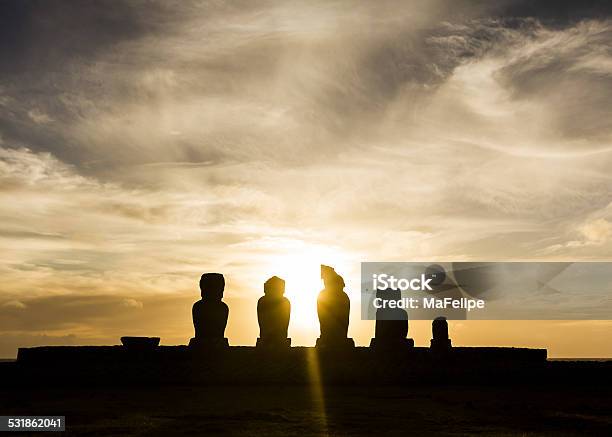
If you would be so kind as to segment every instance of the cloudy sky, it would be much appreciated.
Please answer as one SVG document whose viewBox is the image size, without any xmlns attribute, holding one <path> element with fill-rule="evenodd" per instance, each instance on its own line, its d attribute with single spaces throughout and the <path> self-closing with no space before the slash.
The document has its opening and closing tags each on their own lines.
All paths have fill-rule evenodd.
<svg viewBox="0 0 612 437">
<path fill-rule="evenodd" d="M 255 306 L 266 278 L 274 274 L 285 277 L 294 312 L 290 332 L 295 344 L 312 345 L 318 334 L 314 304 L 319 287 L 318 263 L 330 263 L 345 277 L 354 308 L 350 333 L 360 345 L 369 343 L 374 323 L 358 320 L 360 261 L 463 260 L 612 260 L 612 7 L 606 1 L 316 1 L 12 1 L 0 4 L 0 358 L 16 355 L 16 347 L 40 344 L 115 344 L 121 335 L 157 335 L 166 344 L 184 344 L 192 334 L 190 306 L 199 297 L 198 280 L 202 272 L 217 271 L 226 274 L 226 300 L 231 308 L 227 334 L 231 344 L 254 344 L 258 333 Z M 612 356 L 612 321 L 559 321 L 555 322 L 454 322 L 450 330 L 454 343 L 548 347 L 552 356 Z M 424 345 L 431 335 L 427 322 L 414 322 L 409 336 Z"/>
</svg>

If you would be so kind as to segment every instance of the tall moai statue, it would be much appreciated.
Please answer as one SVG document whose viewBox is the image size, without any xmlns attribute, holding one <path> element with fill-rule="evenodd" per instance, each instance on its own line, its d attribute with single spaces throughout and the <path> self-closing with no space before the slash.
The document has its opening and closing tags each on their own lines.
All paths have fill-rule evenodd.
<svg viewBox="0 0 612 437">
<path fill-rule="evenodd" d="M 387 304 L 382 307 L 377 309 L 376 314 L 375 337 L 371 339 L 370 347 L 379 350 L 392 351 L 397 351 L 414 346 L 414 340 L 406 337 L 409 329 L 408 318 L 408 314 L 404 309 L 395 307 L 391 309 Z M 401 291 L 394 289 L 376 290 L 376 298 L 380 298 L 384 304 L 390 301 L 400 302 L 401 298 Z"/>
<path fill-rule="evenodd" d="M 284 296 L 285 290 L 285 281 L 277 276 L 273 276 L 266 281 L 264 285 L 264 295 L 258 300 L 257 309 L 258 322 L 260 327 L 260 336 L 257 341 L 256 346 L 263 349 L 272 350 L 287 349 L 291 344 L 291 339 L 287 337 L 291 306 L 289 300 Z"/>
<path fill-rule="evenodd" d="M 433 352 L 438 353 L 442 353 L 447 352 L 451 350 L 451 341 L 449 337 L 448 330 L 448 323 L 446 317 L 438 317 L 433 320 L 432 325 L 432 336 L 430 348 Z"/>
<path fill-rule="evenodd" d="M 344 349 L 354 347 L 354 343 L 353 339 L 347 337 L 349 321 L 350 305 L 350 301 L 348 296 L 344 291 L 345 283 L 342 277 L 336 273 L 332 267 L 321 265 L 321 277 L 324 283 L 324 288 L 319 294 L 317 301 L 317 311 L 320 324 L 320 337 L 317 339 L 316 346 L 331 351 Z"/>
<path fill-rule="evenodd" d="M 227 305 L 222 301 L 225 285 L 225 281 L 223 275 L 219 273 L 206 273 L 201 276 L 200 283 L 201 295 L 202 299 L 194 303 L 192 310 L 192 314 L 195 331 L 195 337 L 190 340 L 189 346 L 193 348 L 223 348 L 228 346 L 228 340 L 224 336 L 225 329 L 227 324 L 229 309 Z"/>
</svg>

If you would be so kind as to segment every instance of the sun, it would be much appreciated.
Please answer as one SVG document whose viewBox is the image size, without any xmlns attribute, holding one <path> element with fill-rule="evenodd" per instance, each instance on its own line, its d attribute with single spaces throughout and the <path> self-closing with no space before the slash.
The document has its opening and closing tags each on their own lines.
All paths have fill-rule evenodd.
<svg viewBox="0 0 612 437">
<path fill-rule="evenodd" d="M 320 267 L 321 261 L 315 254 L 301 253 L 287 255 L 278 260 L 275 266 L 276 275 L 286 280 L 286 291 L 285 296 L 291 301 L 291 325 L 295 326 L 303 330 L 315 330 L 318 325 L 318 319 L 316 309 L 316 305 L 317 297 L 323 286 L 320 276 Z"/>
<path fill-rule="evenodd" d="M 273 254 L 269 255 L 264 269 L 269 277 L 275 275 L 285 280 L 286 284 L 285 296 L 291 301 L 291 312 L 289 330 L 289 334 L 292 338 L 293 344 L 304 344 L 309 343 L 319 334 L 319 325 L 316 306 L 317 298 L 323 286 L 320 274 L 320 265 L 325 264 L 336 266 L 346 258 L 340 251 L 326 246 L 310 245 L 300 242 L 293 241 L 289 242 L 285 241 L 280 245 L 282 249 L 276 246 Z"/>
</svg>

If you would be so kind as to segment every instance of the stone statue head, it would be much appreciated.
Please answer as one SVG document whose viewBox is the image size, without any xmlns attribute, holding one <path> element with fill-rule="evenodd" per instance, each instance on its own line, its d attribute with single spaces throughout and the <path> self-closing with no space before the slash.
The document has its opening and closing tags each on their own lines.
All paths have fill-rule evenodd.
<svg viewBox="0 0 612 437">
<path fill-rule="evenodd" d="M 214 300 L 222 300 L 225 283 L 224 276 L 219 273 L 206 273 L 201 276 L 200 283 L 201 294 L 202 298 L 208 298 Z"/>
<path fill-rule="evenodd" d="M 264 293 L 266 296 L 277 297 L 281 297 L 285 292 L 285 281 L 277 276 L 273 276 L 266 281 L 264 285 Z"/>
<path fill-rule="evenodd" d="M 325 265 L 321 265 L 321 277 L 323 280 L 326 289 L 330 290 L 339 291 L 343 291 L 345 286 L 345 282 L 341 276 L 335 272 L 334 268 Z"/>
<path fill-rule="evenodd" d="M 444 340 L 449 338 L 448 333 L 448 325 L 446 317 L 441 316 L 435 318 L 432 323 L 432 337 L 435 339 L 442 339 Z"/>
</svg>

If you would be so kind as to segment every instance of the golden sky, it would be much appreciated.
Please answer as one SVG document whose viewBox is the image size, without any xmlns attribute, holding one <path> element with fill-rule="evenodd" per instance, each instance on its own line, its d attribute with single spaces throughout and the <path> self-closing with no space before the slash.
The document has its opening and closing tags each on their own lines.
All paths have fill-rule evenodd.
<svg viewBox="0 0 612 437">
<path fill-rule="evenodd" d="M 16 347 L 43 344 L 115 344 L 122 335 L 161 336 L 163 344 L 185 344 L 192 335 L 190 305 L 199 297 L 198 280 L 203 271 L 226 274 L 226 302 L 231 306 L 227 334 L 231 344 L 254 345 L 257 335 L 256 304 L 270 275 L 285 277 L 293 309 L 290 332 L 295 345 L 313 345 L 318 334 L 315 301 L 320 288 L 319 263 L 333 265 L 345 278 L 353 309 L 349 334 L 362 346 L 373 336 L 373 322 L 359 320 L 359 267 L 361 261 L 508 260 L 611 260 L 612 248 L 612 24 L 607 7 L 585 11 L 562 2 L 554 8 L 524 8 L 522 1 L 236 2 L 93 2 L 2 2 L 0 29 L 0 357 L 16 355 Z M 548 347 L 551 356 L 612 356 L 611 321 L 473 322 L 451 322 L 451 336 L 455 344 Z M 413 322 L 410 334 L 420 346 L 428 344 L 431 329 L 427 322 Z"/>
</svg>

